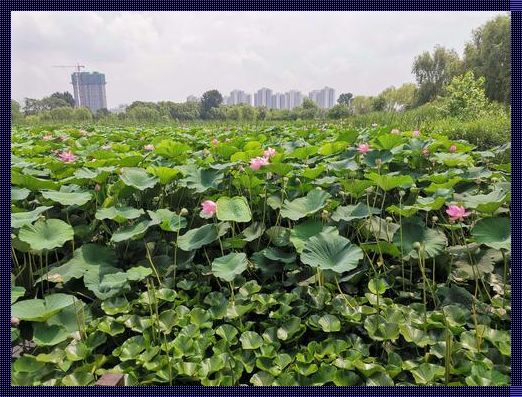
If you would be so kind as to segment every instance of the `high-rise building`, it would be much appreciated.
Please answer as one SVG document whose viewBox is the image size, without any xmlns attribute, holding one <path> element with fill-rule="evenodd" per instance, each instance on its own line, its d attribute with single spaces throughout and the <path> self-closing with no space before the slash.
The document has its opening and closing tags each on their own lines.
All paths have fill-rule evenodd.
<svg viewBox="0 0 522 397">
<path fill-rule="evenodd" d="M 286 96 L 285 94 L 277 93 L 273 95 L 272 94 L 271 104 L 271 108 L 276 109 L 287 109 Z"/>
<path fill-rule="evenodd" d="M 303 102 L 303 97 L 302 93 L 296 90 L 289 90 L 285 95 L 285 102 L 286 108 L 291 110 L 295 108 L 296 107 L 301 106 Z"/>
<path fill-rule="evenodd" d="M 320 90 L 314 90 L 309 93 L 309 99 L 316 103 L 320 108 L 325 109 L 329 109 L 335 105 L 335 90 L 329 87 L 325 87 Z"/>
<path fill-rule="evenodd" d="M 272 90 L 267 88 L 260 88 L 254 96 L 254 106 L 257 107 L 264 107 L 271 108 L 272 106 Z"/>
<path fill-rule="evenodd" d="M 92 113 L 96 113 L 98 110 L 107 108 L 106 95 L 105 87 L 106 83 L 104 74 L 96 72 L 76 72 L 71 75 L 75 102 L 75 107 L 86 107 L 90 109 Z"/>
<path fill-rule="evenodd" d="M 247 104 L 251 105 L 251 96 L 244 91 L 242 90 L 232 90 L 229 97 L 229 104 L 227 101 L 227 104 L 234 105 L 243 104 Z"/>
</svg>

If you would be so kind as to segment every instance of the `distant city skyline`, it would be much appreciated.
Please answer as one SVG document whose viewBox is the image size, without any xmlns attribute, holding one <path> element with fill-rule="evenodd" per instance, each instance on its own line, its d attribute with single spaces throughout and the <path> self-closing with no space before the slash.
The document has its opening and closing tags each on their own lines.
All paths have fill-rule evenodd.
<svg viewBox="0 0 522 397">
<path fill-rule="evenodd" d="M 334 87 L 337 93 L 351 92 L 355 95 L 376 95 L 387 87 L 414 81 L 411 69 L 414 57 L 439 45 L 454 49 L 462 55 L 465 43 L 471 40 L 472 31 L 502 12 L 111 12 L 85 11 L 81 12 L 18 11 L 11 13 L 11 91 L 13 99 L 41 98 L 54 92 L 73 91 L 68 71 L 52 66 L 57 64 L 70 65 L 78 63 L 86 66 L 85 70 L 100 70 L 107 76 L 107 104 L 109 108 L 135 101 L 185 101 L 188 96 L 215 89 L 227 94 L 238 87 L 251 95 L 264 85 L 278 91 L 271 93 L 279 103 L 286 101 L 279 95 L 298 87 L 304 94 L 320 87 Z"/>
</svg>

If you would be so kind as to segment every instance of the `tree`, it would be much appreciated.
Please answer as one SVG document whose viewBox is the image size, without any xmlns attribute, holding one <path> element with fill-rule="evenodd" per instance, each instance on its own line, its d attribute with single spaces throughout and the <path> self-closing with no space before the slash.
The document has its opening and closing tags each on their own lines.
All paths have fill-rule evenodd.
<svg viewBox="0 0 522 397">
<path fill-rule="evenodd" d="M 20 109 L 20 105 L 17 101 L 13 100 L 11 100 L 11 121 L 12 123 L 20 121 L 23 117 L 23 116 Z"/>
<path fill-rule="evenodd" d="M 344 103 L 339 103 L 328 110 L 328 117 L 334 119 L 340 119 L 349 117 L 352 113 L 350 108 L 348 104 Z"/>
<path fill-rule="evenodd" d="M 489 99 L 509 104 L 511 92 L 511 45 L 511 20 L 510 16 L 504 15 L 500 15 L 486 23 L 473 32 L 473 40 L 466 45 L 464 53 L 464 63 L 467 68 L 473 71 L 476 76 L 483 76 L 485 79 L 485 90 L 486 94 Z"/>
<path fill-rule="evenodd" d="M 67 103 L 70 107 L 74 107 L 75 105 L 75 101 L 71 93 L 67 91 L 62 93 L 58 92 L 53 93 L 50 97 L 60 99 Z"/>
<path fill-rule="evenodd" d="M 135 106 L 126 111 L 127 114 L 130 119 L 137 121 L 151 122 L 159 120 L 161 115 L 159 111 L 152 107 L 144 105 L 140 106 Z"/>
<path fill-rule="evenodd" d="M 475 78 L 473 71 L 469 71 L 463 75 L 454 77 L 446 89 L 447 95 L 444 108 L 449 115 L 463 119 L 471 119 L 479 117 L 487 111 L 488 107 L 488 102 L 485 91 L 485 77 Z"/>
<path fill-rule="evenodd" d="M 417 88 L 414 83 L 406 83 L 401 86 L 397 88 L 393 86 L 387 88 L 378 95 L 385 100 L 384 110 L 389 112 L 406 110 L 406 109 L 410 108 L 413 103 L 414 98 Z"/>
<path fill-rule="evenodd" d="M 65 106 L 56 108 L 50 110 L 50 115 L 53 121 L 72 121 L 74 118 L 74 109 L 69 106 Z"/>
<path fill-rule="evenodd" d="M 373 99 L 371 107 L 373 111 L 384 111 L 386 107 L 386 100 L 381 94 Z"/>
<path fill-rule="evenodd" d="M 353 98 L 353 94 L 351 93 L 342 93 L 337 100 L 338 104 L 343 104 L 349 106 L 350 106 L 351 102 Z"/>
<path fill-rule="evenodd" d="M 206 92 L 202 95 L 201 102 L 201 116 L 204 118 L 211 118 L 211 110 L 220 106 L 223 102 L 223 98 L 220 92 L 214 89 Z"/>
<path fill-rule="evenodd" d="M 412 72 L 415 76 L 418 86 L 419 86 L 416 97 L 416 105 L 421 105 L 431 101 L 442 94 L 444 88 L 451 80 L 455 76 L 459 74 L 462 69 L 462 64 L 457 53 L 453 50 L 447 49 L 440 46 L 436 46 L 432 53 L 425 52 L 415 58 L 412 68 Z"/>
<path fill-rule="evenodd" d="M 373 99 L 372 97 L 362 96 L 357 96 L 353 98 L 352 103 L 352 110 L 354 114 L 364 114 L 370 112 L 372 109 L 372 103 Z"/>
</svg>

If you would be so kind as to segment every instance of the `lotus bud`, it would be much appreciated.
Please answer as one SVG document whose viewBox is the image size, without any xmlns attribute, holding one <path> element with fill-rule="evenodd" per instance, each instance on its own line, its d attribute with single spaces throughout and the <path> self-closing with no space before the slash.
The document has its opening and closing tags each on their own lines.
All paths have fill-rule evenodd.
<svg viewBox="0 0 522 397">
<path fill-rule="evenodd" d="M 155 247 L 155 243 L 153 242 L 147 242 L 146 244 L 147 248 L 149 251 L 153 251 Z"/>
<path fill-rule="evenodd" d="M 392 218 L 388 216 L 388 217 L 385 218 L 385 219 L 387 223 L 390 223 L 394 220 Z"/>
<path fill-rule="evenodd" d="M 11 317 L 11 326 L 14 327 L 18 327 L 20 323 L 20 319 L 16 317 Z"/>
<path fill-rule="evenodd" d="M 180 216 L 187 216 L 189 212 L 188 211 L 186 208 L 182 208 L 180 212 Z"/>
<path fill-rule="evenodd" d="M 97 192 L 100 192 L 101 190 L 101 185 L 97 183 L 95 186 L 94 190 Z"/>
<path fill-rule="evenodd" d="M 420 250 L 421 246 L 420 242 L 414 242 L 413 244 L 413 248 L 418 251 Z"/>
<path fill-rule="evenodd" d="M 381 159 L 379 158 L 375 160 L 375 163 L 377 167 L 383 166 L 382 165 L 383 163 Z"/>
<path fill-rule="evenodd" d="M 366 193 L 370 194 L 371 193 L 375 190 L 374 189 L 373 187 L 369 187 L 366 189 Z"/>
<path fill-rule="evenodd" d="M 404 190 L 400 190 L 402 191 L 399 191 L 399 195 L 400 197 L 404 197 L 406 193 Z"/>
<path fill-rule="evenodd" d="M 432 216 L 432 222 L 434 222 L 434 223 L 438 222 L 439 219 L 438 216 Z"/>
</svg>

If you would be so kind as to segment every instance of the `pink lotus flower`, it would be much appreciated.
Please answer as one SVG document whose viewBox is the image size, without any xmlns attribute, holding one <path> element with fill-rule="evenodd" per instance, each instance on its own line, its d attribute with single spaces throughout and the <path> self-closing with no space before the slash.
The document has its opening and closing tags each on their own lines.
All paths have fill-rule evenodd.
<svg viewBox="0 0 522 397">
<path fill-rule="evenodd" d="M 148 144 L 144 146 L 144 150 L 149 151 L 153 151 L 155 149 L 154 145 L 150 144 Z"/>
<path fill-rule="evenodd" d="M 359 144 L 357 150 L 359 153 L 364 154 L 370 151 L 370 145 L 366 143 L 361 143 L 363 144 Z"/>
<path fill-rule="evenodd" d="M 266 165 L 269 164 L 268 158 L 264 157 L 257 157 L 250 160 L 250 168 L 255 171 L 260 169 L 261 167 Z"/>
<path fill-rule="evenodd" d="M 69 150 L 70 151 L 65 151 L 59 154 L 58 157 L 65 163 L 71 163 L 75 161 L 77 157 Z"/>
<path fill-rule="evenodd" d="M 398 129 L 392 129 L 391 132 L 391 134 L 398 135 L 400 135 L 400 130 Z"/>
<path fill-rule="evenodd" d="M 415 137 L 419 137 L 421 134 L 419 130 L 415 130 L 414 132 L 413 130 L 412 136 Z"/>
<path fill-rule="evenodd" d="M 450 221 L 454 222 L 459 220 L 463 220 L 463 219 L 471 214 L 471 212 L 466 211 L 464 207 L 455 205 L 451 205 L 447 208 L 446 212 L 450 217 Z"/>
<path fill-rule="evenodd" d="M 97 183 L 95 186 L 94 190 L 97 192 L 100 192 L 101 190 L 101 185 Z"/>
<path fill-rule="evenodd" d="M 219 140 L 215 138 L 211 141 L 212 145 L 217 145 L 219 144 Z"/>
<path fill-rule="evenodd" d="M 452 144 L 449 148 L 449 152 L 452 153 L 453 153 L 457 152 L 457 148 L 455 144 Z"/>
<path fill-rule="evenodd" d="M 264 157 L 269 159 L 276 155 L 276 150 L 270 147 L 268 149 L 264 151 Z"/>
<path fill-rule="evenodd" d="M 430 153 L 429 149 L 428 148 L 424 148 L 423 150 L 422 148 L 422 152 L 423 156 L 428 157 L 429 157 Z"/>
<path fill-rule="evenodd" d="M 64 136 L 60 136 L 60 140 L 63 142 L 67 141 L 69 138 L 68 136 L 62 135 Z"/>
<path fill-rule="evenodd" d="M 217 209 L 217 205 L 214 201 L 210 200 L 205 200 L 201 205 L 202 209 L 202 213 L 207 216 L 212 216 L 215 214 Z"/>
<path fill-rule="evenodd" d="M 53 139 L 53 136 L 51 134 L 46 134 L 48 135 L 45 135 L 41 138 L 45 141 L 48 141 Z"/>
</svg>

